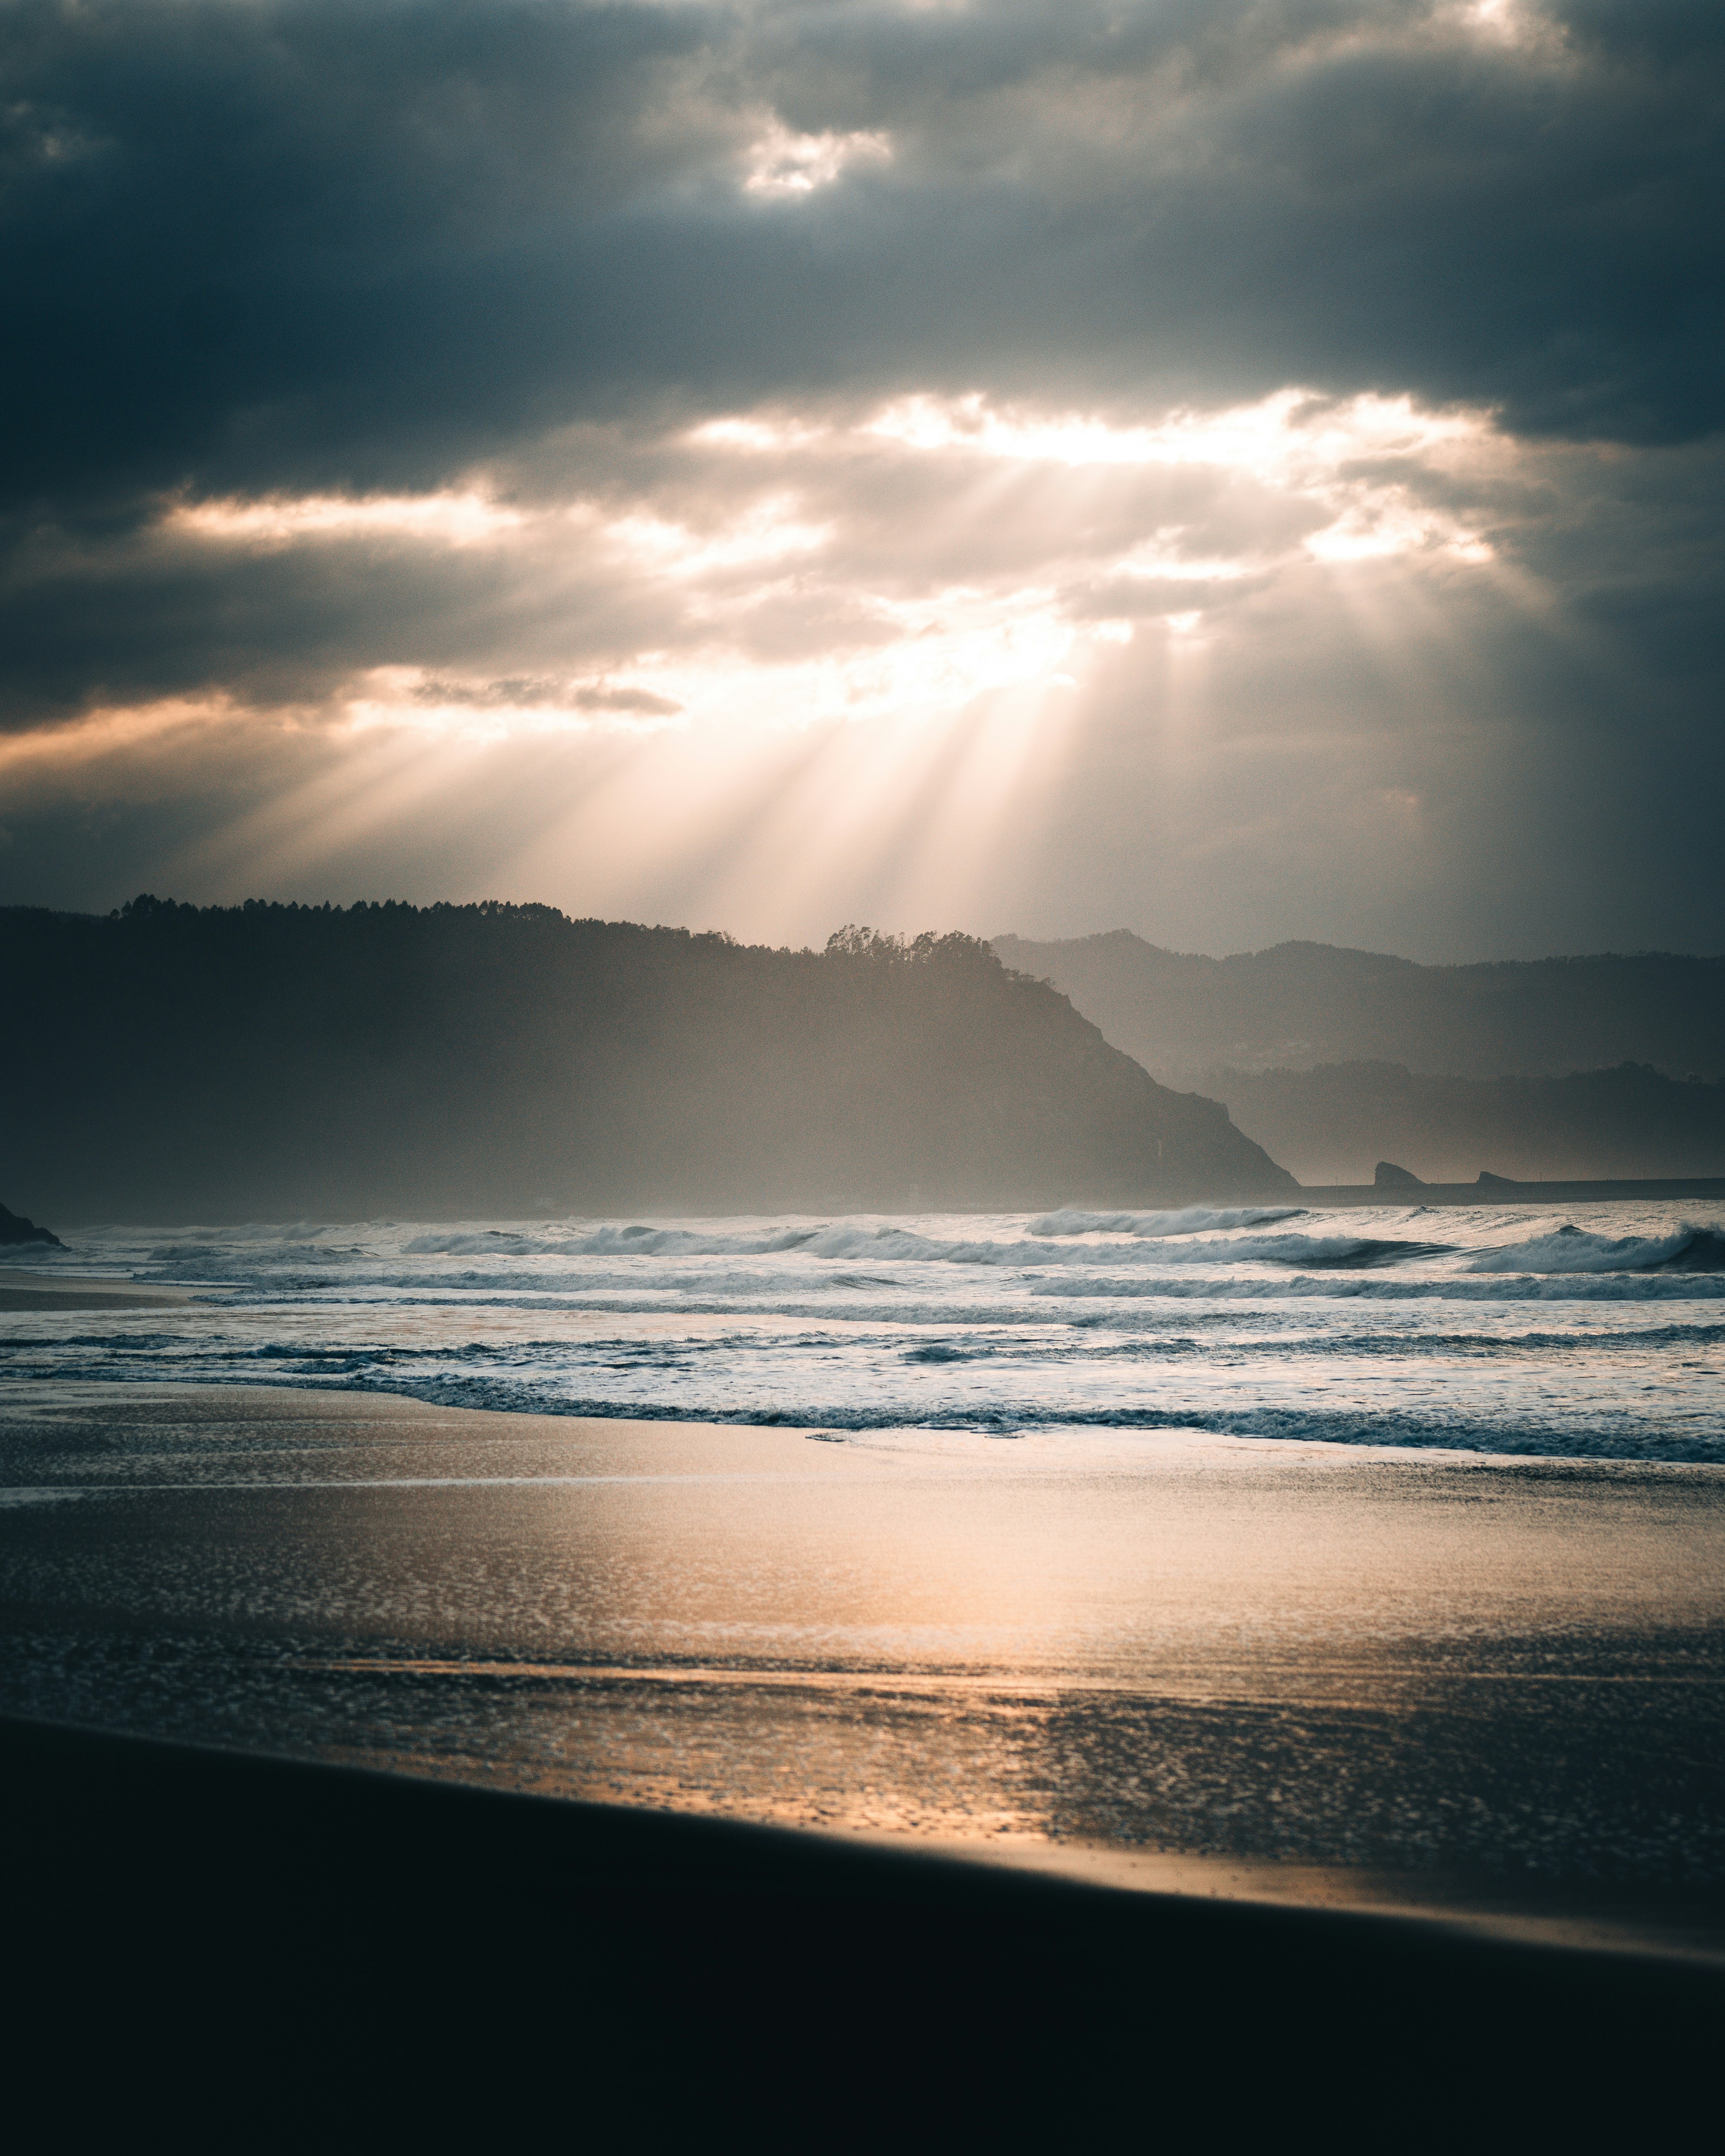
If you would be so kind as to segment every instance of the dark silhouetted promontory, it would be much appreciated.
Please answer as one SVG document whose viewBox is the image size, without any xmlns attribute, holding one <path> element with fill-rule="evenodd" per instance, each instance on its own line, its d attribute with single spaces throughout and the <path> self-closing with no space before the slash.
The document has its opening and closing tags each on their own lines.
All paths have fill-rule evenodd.
<svg viewBox="0 0 1725 2156">
<path fill-rule="evenodd" d="M 0 1246 L 17 1246 L 33 1244 L 62 1248 L 59 1239 L 44 1227 L 39 1226 L 28 1219 L 13 1214 L 0 1204 Z"/>
<path fill-rule="evenodd" d="M 9 1149 L 7 1170 L 28 1202 L 62 1219 L 172 1219 L 639 1210 L 841 1209 L 1039 1204 L 1091 1196 L 1117 1203 L 1286 1193 L 1292 1181 L 1209 1100 L 1162 1088 L 1049 986 L 1008 970 L 983 943 L 957 935 L 900 942 L 850 929 L 819 953 L 742 946 L 721 935 L 578 920 L 535 905 L 187 907 L 146 897 L 105 919 L 16 908 L 0 913 L 0 992 L 31 1049 L 0 1073 Z"/>
</svg>

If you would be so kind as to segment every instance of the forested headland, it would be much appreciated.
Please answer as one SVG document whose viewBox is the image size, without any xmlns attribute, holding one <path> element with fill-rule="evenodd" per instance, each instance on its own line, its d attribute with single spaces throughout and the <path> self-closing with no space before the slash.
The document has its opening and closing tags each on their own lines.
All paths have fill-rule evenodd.
<svg viewBox="0 0 1725 2156">
<path fill-rule="evenodd" d="M 1209 1099 L 1161 1087 L 1049 985 L 1008 969 L 985 944 L 958 934 L 899 940 L 850 928 L 819 952 L 742 945 L 721 934 L 570 919 L 547 906 L 191 906 L 143 896 L 108 917 L 0 910 L 0 993 L 12 1036 L 0 1075 L 5 1194 L 36 1217 L 66 1222 L 779 1209 L 854 1210 L 1144 1202 L 1286 1194 L 1293 1182 Z"/>
</svg>

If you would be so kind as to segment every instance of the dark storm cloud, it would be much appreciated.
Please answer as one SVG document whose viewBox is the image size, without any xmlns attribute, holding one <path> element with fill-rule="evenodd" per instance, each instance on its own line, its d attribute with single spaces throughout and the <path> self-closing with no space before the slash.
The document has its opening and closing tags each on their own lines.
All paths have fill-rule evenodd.
<svg viewBox="0 0 1725 2156">
<path fill-rule="evenodd" d="M 1717 944 L 1725 915 L 1707 820 L 1719 789 L 1725 9 L 1673 0 L 1147 0 L 1147 4 L 592 6 L 557 0 L 0 0 L 0 236 L 11 333 L 0 348 L 0 769 L 5 896 L 109 905 L 141 884 L 203 896 L 502 889 L 576 906 L 819 937 L 838 917 L 1071 932 L 1118 922 L 1198 945 L 1315 934 L 1455 956 L 1633 938 Z M 1162 456 L 1128 440 L 1181 408 L 1252 408 L 1267 449 Z M 1076 413 L 1117 430 L 1094 461 L 1030 435 Z M 924 400 L 930 428 L 880 426 L 891 400 Z M 1019 694 L 1042 716 L 1015 735 L 989 701 Z M 1407 426 L 1352 407 L 1409 398 Z"/>
<path fill-rule="evenodd" d="M 1245 397 L 1296 380 L 1338 393 L 1373 386 L 1500 406 L 1512 427 L 1639 439 L 1681 439 L 1717 425 L 1724 213 L 1718 152 L 1725 19 L 1715 8 L 1589 0 L 1525 14 L 1516 38 L 1470 28 L 1465 10 L 1400 4 L 1029 6 L 906 13 L 886 8 L 633 8 L 418 0 L 390 6 L 18 0 L 0 18 L 6 119 L 4 235 L 13 321 L 3 381 L 13 496 L 90 501 L 185 480 L 211 486 L 418 485 L 568 418 L 660 396 L 706 408 L 780 393 L 975 385 L 1085 396 Z M 738 158 L 773 110 L 801 133 L 883 133 L 896 152 L 804 197 L 756 200 L 738 189 Z"/>
<path fill-rule="evenodd" d="M 162 698 L 223 693 L 259 707 L 321 705 L 362 669 L 393 665 L 512 670 L 525 665 L 616 664 L 641 642 L 662 642 L 668 632 L 662 609 L 613 567 L 584 560 L 579 578 L 514 556 L 433 544 L 395 532 L 360 539 L 336 534 L 306 545 L 255 547 L 168 535 L 157 528 L 107 544 L 21 547 L 0 574 L 0 627 L 8 696 L 0 710 L 0 734 L 62 720 L 93 704 L 131 706 Z"/>
<path fill-rule="evenodd" d="M 575 677 L 617 670 L 641 650 L 685 654 L 711 642 L 721 613 L 727 643 L 762 663 L 880 644 L 895 634 L 861 599 L 915 600 L 952 586 L 1057 583 L 1074 619 L 1131 618 L 1233 601 L 1234 585 L 1098 574 L 1147 532 L 1171 531 L 1170 557 L 1283 554 L 1331 512 L 1239 474 L 1189 465 L 1104 468 L 1079 489 L 1061 467 L 927 453 L 848 432 L 740 456 L 675 431 L 582 428 L 490 468 L 501 526 L 477 544 L 451 544 L 445 531 L 382 524 L 358 531 L 311 522 L 254 525 L 169 500 L 155 521 L 117 516 L 55 526 L 16 519 L 11 552 L 0 557 L 0 624 L 7 685 L 0 733 L 62 721 L 88 708 L 222 693 L 258 708 L 324 706 L 367 669 L 409 666 L 432 672 L 413 700 L 478 709 L 561 702 L 567 709 L 662 715 L 676 706 L 648 691 L 597 686 Z M 791 588 L 750 555 L 726 559 L 726 531 L 788 500 L 820 546 L 802 557 Z M 696 575 L 662 573 L 615 541 L 615 522 L 634 517 L 720 546 Z M 576 497 L 593 513 L 572 522 L 567 506 Z"/>
</svg>

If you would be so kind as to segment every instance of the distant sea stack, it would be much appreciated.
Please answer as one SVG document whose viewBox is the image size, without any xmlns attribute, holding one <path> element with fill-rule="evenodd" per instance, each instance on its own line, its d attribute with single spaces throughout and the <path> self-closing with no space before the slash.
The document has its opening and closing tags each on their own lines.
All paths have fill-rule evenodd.
<svg viewBox="0 0 1725 2156">
<path fill-rule="evenodd" d="M 722 935 L 580 920 L 534 905 L 192 907 L 144 898 L 107 918 L 0 911 L 0 993 L 36 1048 L 0 1072 L 0 1092 L 17 1171 L 33 1204 L 75 1217 L 163 1220 L 640 1211 L 901 1210 L 1290 1196 L 1297 1186 L 1212 1100 L 1160 1086 L 1049 985 L 1008 969 L 983 943 L 957 934 L 906 942 L 850 928 L 819 952 L 743 946 Z"/>
<path fill-rule="evenodd" d="M 58 1248 L 64 1247 L 59 1238 L 44 1227 L 37 1226 L 28 1219 L 13 1214 L 0 1204 L 0 1247 L 34 1244 Z"/>
</svg>

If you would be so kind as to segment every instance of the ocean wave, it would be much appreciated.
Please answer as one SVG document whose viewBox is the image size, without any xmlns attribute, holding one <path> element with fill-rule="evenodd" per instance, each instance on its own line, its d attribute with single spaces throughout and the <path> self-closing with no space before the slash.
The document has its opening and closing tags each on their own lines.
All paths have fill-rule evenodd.
<svg viewBox="0 0 1725 2156">
<path fill-rule="evenodd" d="M 273 1306 L 288 1297 L 302 1294 L 314 1307 L 335 1307 L 345 1304 L 418 1309 L 444 1303 L 458 1310 L 476 1306 L 480 1298 L 504 1298 L 511 1306 L 531 1306 L 536 1302 L 559 1300 L 578 1308 L 593 1298 L 613 1296 L 734 1296 L 755 1306 L 778 1296 L 891 1286 L 894 1282 L 852 1276 L 673 1267 L 629 1270 L 601 1269 L 540 1272 L 466 1270 L 455 1273 L 357 1272 L 335 1282 L 315 1277 L 268 1277 L 224 1286 L 220 1294 L 193 1297 L 198 1303 L 231 1308 Z"/>
<path fill-rule="evenodd" d="M 218 1284 L 263 1278 L 276 1284 L 285 1277 L 285 1268 L 326 1269 L 330 1271 L 352 1267 L 354 1261 L 377 1255 L 364 1245 L 284 1241 L 225 1250 L 212 1245 L 177 1243 L 154 1246 L 137 1255 L 130 1269 L 136 1280 Z"/>
<path fill-rule="evenodd" d="M 1668 1272 L 1709 1274 L 1725 1273 L 1725 1233 L 1717 1229 L 1686 1224 L 1663 1236 L 1604 1237 L 1568 1224 L 1548 1235 L 1480 1254 L 1470 1262 L 1469 1271 L 1540 1274 L 1596 1274 Z"/>
<path fill-rule="evenodd" d="M 1303 1216 L 1302 1208 L 1247 1208 L 1218 1210 L 1197 1206 L 1173 1212 L 1125 1212 L 1096 1213 L 1064 1208 L 1029 1220 L 1026 1232 L 1032 1236 L 1063 1237 L 1106 1232 L 1149 1238 L 1172 1237 L 1205 1231 L 1214 1232 L 1255 1225 Z"/>
<path fill-rule="evenodd" d="M 818 1229 L 781 1229 L 763 1233 L 731 1235 L 637 1224 L 621 1228 L 607 1226 L 585 1232 L 530 1233 L 523 1230 L 449 1229 L 433 1231 L 412 1238 L 403 1245 L 403 1255 L 488 1257 L 493 1260 L 540 1256 L 576 1257 L 743 1255 L 770 1255 L 803 1248 L 819 1234 Z"/>
<path fill-rule="evenodd" d="M 1159 1265 L 1257 1262 L 1317 1265 L 1372 1265 L 1444 1253 L 1450 1246 L 1428 1242 L 1350 1235 L 1248 1235 L 1168 1243 L 1145 1235 L 1126 1241 L 1085 1243 L 1030 1239 L 947 1240 L 891 1226 L 841 1224 L 737 1236 L 684 1229 L 608 1228 L 588 1235 L 550 1238 L 444 1231 L 417 1238 L 405 1246 L 408 1255 L 607 1259 L 665 1257 L 684 1260 L 795 1255 L 814 1260 L 886 1265 L 929 1263 L 1027 1269 L 1051 1265 L 1080 1267 L 1122 1264 Z M 1192 1235 L 1197 1222 L 1178 1233 Z"/>
<path fill-rule="evenodd" d="M 224 1250 L 196 1239 L 157 1243 L 131 1266 L 133 1276 L 276 1295 L 339 1287 L 346 1291 L 569 1292 L 657 1288 L 673 1294 L 717 1289 L 752 1296 L 837 1286 L 883 1286 L 900 1268 L 937 1265 L 1037 1273 L 1265 1266 L 1306 1271 L 1373 1270 L 1452 1255 L 1472 1275 L 1725 1275 L 1725 1229 L 1689 1224 L 1663 1233 L 1604 1236 L 1568 1224 L 1507 1246 L 1463 1252 L 1455 1244 L 1359 1232 L 1278 1231 L 1276 1224 L 1301 1217 L 1298 1209 L 1192 1209 L 1163 1214 L 1060 1212 L 1033 1218 L 1024 1235 L 943 1236 L 881 1220 L 677 1226 L 631 1224 L 431 1229 L 390 1249 L 349 1241 L 351 1229 L 317 1242 L 295 1230 L 269 1245 L 243 1236 Z"/>
<path fill-rule="evenodd" d="M 870 1402 L 877 1404 L 891 1393 L 893 1369 L 992 1365 L 1015 1386 L 1040 1373 L 1073 1372 L 1060 1395 L 1068 1406 L 1086 1372 L 1196 1358 L 1235 1371 L 1254 1363 L 1315 1362 L 1327 1366 L 1325 1383 L 1344 1364 L 1548 1358 L 1553 1375 L 1579 1357 L 1725 1347 L 1725 1323 L 1652 1323 L 1626 1329 L 1565 1332 L 1269 1330 L 1218 1342 L 1204 1337 L 1207 1314 L 1183 1311 L 1173 1327 L 1151 1319 L 1129 1327 L 1111 1313 L 1100 1334 L 1087 1318 L 1074 1322 L 1065 1313 L 922 1309 L 913 1314 L 922 1337 L 900 1329 L 908 1313 L 855 1313 L 840 1337 L 821 1312 L 803 1312 L 801 1328 L 779 1322 L 762 1334 L 752 1311 L 712 1312 L 739 1321 L 726 1327 L 639 1335 L 626 1325 L 567 1334 L 526 1334 L 511 1340 L 322 1342 L 280 1336 L 248 1341 L 189 1337 L 164 1332 L 83 1332 L 0 1340 L 0 1369 L 11 1376 L 100 1375 L 105 1364 L 150 1363 L 167 1376 L 214 1376 L 265 1364 L 303 1376 L 384 1375 L 390 1380 L 429 1370 L 512 1371 L 536 1392 L 583 1382 L 584 1373 L 738 1373 L 745 1364 L 783 1373 L 774 1382 L 799 1386 L 812 1363 L 830 1374 L 839 1360 Z"/>
<path fill-rule="evenodd" d="M 1296 1276 L 1290 1279 L 1243 1278 L 1038 1278 L 1024 1291 L 1034 1298 L 1264 1301 L 1349 1297 L 1379 1301 L 1456 1301 L 1478 1302 L 1511 1301 L 1725 1300 L 1725 1280 L 1671 1273 L 1576 1273 L 1566 1276 L 1543 1277 L 1523 1273 L 1491 1278 L 1449 1276 L 1420 1279 Z"/>
</svg>

